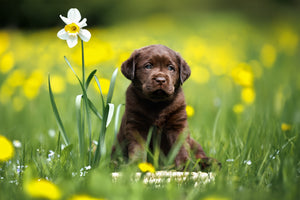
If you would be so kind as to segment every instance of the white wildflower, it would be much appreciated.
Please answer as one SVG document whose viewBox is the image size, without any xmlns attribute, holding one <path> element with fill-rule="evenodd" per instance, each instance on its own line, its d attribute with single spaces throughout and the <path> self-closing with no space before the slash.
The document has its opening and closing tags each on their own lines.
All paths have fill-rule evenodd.
<svg viewBox="0 0 300 200">
<path fill-rule="evenodd" d="M 57 33 L 57 37 L 58 37 L 63 40 L 66 40 L 69 47 L 71 48 L 77 45 L 78 41 L 78 35 L 83 41 L 87 42 L 89 41 L 91 37 L 91 33 L 87 30 L 82 28 L 88 25 L 86 23 L 87 19 L 85 18 L 81 20 L 81 15 L 78 9 L 74 8 L 70 8 L 68 12 L 68 17 L 63 17 L 65 16 L 60 15 L 60 18 L 65 22 L 66 26 Z"/>
</svg>

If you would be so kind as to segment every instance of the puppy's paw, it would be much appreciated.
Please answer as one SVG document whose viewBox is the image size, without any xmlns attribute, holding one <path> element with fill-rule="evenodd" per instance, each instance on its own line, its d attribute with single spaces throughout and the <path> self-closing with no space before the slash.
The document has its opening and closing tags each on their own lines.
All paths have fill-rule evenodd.
<svg viewBox="0 0 300 200">
<path fill-rule="evenodd" d="M 185 167 L 189 159 L 189 157 L 187 153 L 180 153 L 176 156 L 175 161 L 175 166 L 177 170 L 183 170 Z"/>
<path fill-rule="evenodd" d="M 201 158 L 199 162 L 199 164 L 201 171 L 207 172 L 211 171 L 220 170 L 222 166 L 222 164 L 217 160 L 213 158 L 209 157 L 204 157 L 206 158 Z"/>
</svg>

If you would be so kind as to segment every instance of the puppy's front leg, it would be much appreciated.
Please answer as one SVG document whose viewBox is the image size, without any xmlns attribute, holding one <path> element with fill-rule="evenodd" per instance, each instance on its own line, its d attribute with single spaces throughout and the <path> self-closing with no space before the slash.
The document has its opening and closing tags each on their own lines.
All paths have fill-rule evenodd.
<svg viewBox="0 0 300 200">
<path fill-rule="evenodd" d="M 182 138 L 178 137 L 180 136 L 180 132 L 174 131 L 169 131 L 165 134 L 167 134 L 167 138 L 169 143 L 171 147 L 175 147 L 175 145 L 181 145 L 180 149 L 178 153 L 175 158 L 175 164 L 176 168 L 180 168 L 184 167 L 183 164 L 184 166 L 187 162 L 189 158 L 189 155 L 184 143 L 182 144 L 176 143 Z"/>
<path fill-rule="evenodd" d="M 128 139 L 128 152 L 129 160 L 133 162 L 142 162 L 146 160 L 145 145 L 145 140 L 138 131 L 134 131 L 132 132 L 131 132 L 130 136 Z"/>
</svg>

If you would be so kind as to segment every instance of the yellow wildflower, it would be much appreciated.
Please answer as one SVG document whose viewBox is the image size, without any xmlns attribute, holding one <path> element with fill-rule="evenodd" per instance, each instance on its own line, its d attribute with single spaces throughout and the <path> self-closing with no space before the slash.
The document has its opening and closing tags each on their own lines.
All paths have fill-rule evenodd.
<svg viewBox="0 0 300 200">
<path fill-rule="evenodd" d="M 278 39 L 280 47 L 285 51 L 290 54 L 293 54 L 297 48 L 299 40 L 298 36 L 297 35 L 294 31 L 289 28 L 281 28 L 279 37 Z"/>
<path fill-rule="evenodd" d="M 110 84 L 110 80 L 104 78 L 100 78 L 99 80 L 101 88 L 103 95 L 107 95 L 109 90 Z M 96 90 L 100 92 L 96 81 L 94 81 L 94 86 Z"/>
<path fill-rule="evenodd" d="M 146 163 L 139 163 L 138 168 L 139 166 L 139 168 L 143 173 L 148 172 L 155 173 L 155 169 L 153 165 L 150 163 L 144 162 Z"/>
<path fill-rule="evenodd" d="M 72 196 L 69 200 L 105 200 L 101 198 L 96 198 L 86 195 L 76 195 Z"/>
<path fill-rule="evenodd" d="M 237 67 L 232 70 L 231 75 L 232 76 L 235 83 L 241 85 L 241 86 L 250 87 L 253 85 L 254 76 L 250 65 L 246 63 L 240 63 Z"/>
<path fill-rule="evenodd" d="M 0 31 L 0 45 L 1 43 L 0 48 L 0 55 L 7 50 L 8 46 L 9 48 L 10 40 L 9 33 L 4 31 Z"/>
<path fill-rule="evenodd" d="M 243 112 L 244 110 L 244 105 L 240 104 L 236 104 L 235 106 L 234 104 L 233 111 L 237 114 L 239 114 Z"/>
<path fill-rule="evenodd" d="M 39 179 L 41 180 L 33 180 L 25 184 L 24 188 L 27 194 L 32 197 L 36 198 L 53 199 L 60 199 L 61 195 L 61 193 L 59 189 L 56 185 L 49 181 L 44 179 Z"/>
<path fill-rule="evenodd" d="M 261 61 L 265 67 L 269 67 L 267 68 L 273 67 L 273 65 L 276 60 L 277 54 L 276 50 L 272 45 L 266 44 L 262 47 L 260 58 L 261 58 Z"/>
<path fill-rule="evenodd" d="M 187 105 L 186 108 L 186 112 L 188 117 L 192 117 L 194 114 L 194 108 L 191 106 Z"/>
<path fill-rule="evenodd" d="M 6 161 L 12 158 L 14 154 L 14 150 L 13 145 L 6 137 L 0 135 L 0 162 L 2 161 Z"/>
<path fill-rule="evenodd" d="M 9 53 L 6 53 L 3 55 L 1 60 L 0 61 L 0 72 L 5 73 L 9 72 L 13 67 L 15 63 L 14 58 L 14 56 L 12 52 L 7 52 Z"/>
<path fill-rule="evenodd" d="M 15 92 L 15 88 L 10 86 L 6 84 L 3 84 L 0 88 L 0 101 L 3 105 L 4 104 L 9 102 L 11 97 L 14 93 Z"/>
<path fill-rule="evenodd" d="M 51 86 L 53 93 L 58 93 L 56 94 L 64 92 L 66 88 L 66 84 L 65 80 L 62 76 L 56 75 L 52 76 L 51 77 Z"/>
<path fill-rule="evenodd" d="M 13 71 L 8 77 L 5 82 L 9 85 L 13 87 L 17 87 L 22 85 L 24 83 L 26 74 L 24 70 L 18 69 L 17 69 Z"/>
<path fill-rule="evenodd" d="M 250 88 L 243 88 L 241 93 L 241 97 L 244 103 L 245 102 L 247 104 L 252 104 L 254 102 L 256 94 L 255 93 L 254 89 L 249 87 Z"/>
<path fill-rule="evenodd" d="M 281 126 L 281 130 L 284 131 L 288 131 L 292 129 L 290 128 L 292 128 L 290 124 L 284 123 L 282 123 Z"/>
<path fill-rule="evenodd" d="M 24 83 L 23 87 L 23 91 L 26 97 L 30 100 L 34 99 L 38 94 L 39 92 L 39 90 L 43 82 L 44 78 L 43 73 L 39 70 L 35 70 L 30 76 Z"/>
</svg>

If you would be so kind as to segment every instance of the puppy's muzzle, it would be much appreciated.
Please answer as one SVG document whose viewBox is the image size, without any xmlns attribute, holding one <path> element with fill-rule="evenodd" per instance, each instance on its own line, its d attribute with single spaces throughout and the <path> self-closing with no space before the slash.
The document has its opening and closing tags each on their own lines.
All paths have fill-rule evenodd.
<svg viewBox="0 0 300 200">
<path fill-rule="evenodd" d="M 166 79 L 165 77 L 159 76 L 158 77 L 154 77 L 153 79 L 157 84 L 161 85 L 165 84 L 167 80 Z"/>
</svg>

